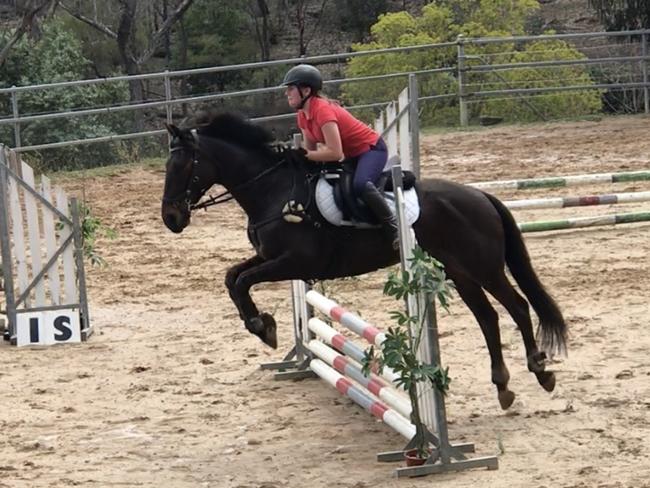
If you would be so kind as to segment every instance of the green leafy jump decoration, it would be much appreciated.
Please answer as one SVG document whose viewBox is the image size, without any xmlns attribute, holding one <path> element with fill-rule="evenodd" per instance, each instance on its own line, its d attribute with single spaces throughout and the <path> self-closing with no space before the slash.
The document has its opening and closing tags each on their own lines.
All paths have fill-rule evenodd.
<svg viewBox="0 0 650 488">
<path fill-rule="evenodd" d="M 414 299 L 418 305 L 418 310 L 422 310 L 421 316 L 411 315 L 405 311 L 391 311 L 391 317 L 397 325 L 389 328 L 380 351 L 375 350 L 374 345 L 366 351 L 363 366 L 364 374 L 368 375 L 373 367 L 378 367 L 380 374 L 386 366 L 399 375 L 395 382 L 397 386 L 402 387 L 408 392 L 412 407 L 411 421 L 416 427 L 415 442 L 419 455 L 427 457 L 427 443 L 425 435 L 425 427 L 422 422 L 419 408 L 417 387 L 418 383 L 429 383 L 444 395 L 448 391 L 451 380 L 448 374 L 448 368 L 443 368 L 439 365 L 426 364 L 418 359 L 417 354 L 427 323 L 427 315 L 433 311 L 435 300 L 448 312 L 453 283 L 445 277 L 444 265 L 417 246 L 413 252 L 413 257 L 409 259 L 410 271 L 396 273 L 391 272 L 385 284 L 383 292 L 387 296 L 393 297 L 397 300 Z"/>
</svg>

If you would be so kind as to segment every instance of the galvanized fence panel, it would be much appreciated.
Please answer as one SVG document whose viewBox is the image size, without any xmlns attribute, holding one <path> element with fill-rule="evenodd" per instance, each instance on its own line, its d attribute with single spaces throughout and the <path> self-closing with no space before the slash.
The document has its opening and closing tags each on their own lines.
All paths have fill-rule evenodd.
<svg viewBox="0 0 650 488">
<path fill-rule="evenodd" d="M 648 98 L 649 84 L 647 73 L 648 56 L 647 45 L 649 30 L 472 39 L 460 37 L 454 42 L 296 58 L 195 69 L 191 69 L 89 80 L 84 80 L 0 89 L 0 96 L 10 96 L 11 113 L 0 118 L 0 126 L 13 129 L 14 147 L 20 151 L 33 151 L 102 142 L 113 142 L 161 135 L 166 132 L 161 129 L 24 145 L 22 128 L 26 123 L 64 118 L 139 112 L 154 109 L 163 109 L 166 122 L 172 121 L 174 107 L 191 105 L 195 109 L 204 103 L 262 96 L 280 92 L 283 88 L 275 86 L 186 96 L 175 90 L 173 82 L 199 75 L 275 68 L 299 63 L 336 64 L 358 57 L 386 54 L 407 53 L 420 50 L 437 50 L 458 47 L 455 65 L 429 69 L 424 69 L 378 75 L 326 80 L 325 85 L 334 87 L 346 83 L 381 83 L 393 78 L 414 75 L 421 79 L 437 74 L 449 75 L 451 84 L 445 93 L 421 92 L 416 99 L 421 103 L 437 103 L 457 98 L 461 126 L 471 123 L 469 109 L 470 104 L 479 104 L 496 97 L 517 98 L 534 110 L 533 97 L 552 93 L 585 90 L 636 90 L 641 94 L 644 110 L 648 112 L 650 105 Z M 134 103 L 97 107 L 86 107 L 43 114 L 22 113 L 20 97 L 26 93 L 57 89 L 129 82 L 135 80 L 145 80 L 158 83 L 164 90 L 164 95 Z M 515 44 L 520 47 L 526 43 L 544 41 L 591 42 L 598 48 L 597 38 L 606 42 L 633 37 L 641 37 L 641 44 L 626 44 L 612 51 L 611 55 L 571 60 L 555 59 L 531 62 L 484 62 L 479 55 L 466 54 L 469 48 L 475 50 L 492 46 Z M 608 66 L 612 72 L 623 65 L 635 67 L 625 77 L 611 82 L 595 76 L 592 84 L 557 83 L 542 87 L 522 87 L 504 85 L 491 90 L 481 86 L 473 87 L 470 77 L 481 73 L 497 77 L 499 73 L 526 68 L 533 69 L 588 66 Z M 252 119 L 262 122 L 288 120 L 294 116 L 289 113 L 269 115 L 250 114 Z M 348 107 L 353 111 L 371 107 L 384 108 L 390 100 L 377 100 L 370 103 Z"/>
<path fill-rule="evenodd" d="M 638 100 L 629 111 L 648 110 L 647 46 L 648 30 L 514 37 L 493 39 L 461 39 L 458 52 L 458 76 L 462 126 L 470 125 L 471 113 L 486 112 L 490 119 L 489 103 L 516 100 L 533 120 L 549 120 L 545 114 L 543 101 L 554 95 L 593 91 L 600 92 L 600 100 L 610 106 L 601 108 L 600 112 L 611 109 L 611 103 L 607 101 L 616 91 L 624 97 L 629 91 Z M 573 49 L 578 57 L 572 59 L 561 59 L 562 55 L 557 53 L 558 43 L 543 51 L 544 43 L 552 41 L 574 42 L 582 44 L 566 44 L 567 48 Z M 517 73 L 523 73 L 522 69 L 537 75 L 539 79 L 517 79 Z M 536 43 L 541 50 L 537 51 L 525 50 L 529 43 Z M 639 37 L 640 42 L 620 42 L 625 38 Z M 553 59 L 535 59 L 549 56 Z M 499 45 L 505 45 L 503 50 L 499 50 Z"/>
</svg>

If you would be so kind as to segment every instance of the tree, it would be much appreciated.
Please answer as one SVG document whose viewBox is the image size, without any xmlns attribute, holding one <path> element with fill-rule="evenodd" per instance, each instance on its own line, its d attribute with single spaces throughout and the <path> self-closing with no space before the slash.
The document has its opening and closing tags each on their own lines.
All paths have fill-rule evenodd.
<svg viewBox="0 0 650 488">
<path fill-rule="evenodd" d="M 170 44 L 166 41 L 174 24 L 180 20 L 195 0 L 175 0 L 173 7 L 169 5 L 170 0 L 156 0 L 157 8 L 151 9 L 152 3 L 139 0 L 115 0 L 103 2 L 102 11 L 98 11 L 96 4 L 77 2 L 73 5 L 67 0 L 61 0 L 60 4 L 63 9 L 76 19 L 83 22 L 104 35 L 114 40 L 117 44 L 121 65 L 125 74 L 136 75 L 142 73 L 142 67 L 158 54 L 161 49 Z M 141 80 L 131 80 L 129 84 L 130 102 L 135 103 L 144 100 L 144 86 Z M 144 128 L 144 118 L 138 110 L 134 119 L 134 129 L 141 132 Z M 101 13 L 106 14 L 104 18 L 99 18 Z"/>
<path fill-rule="evenodd" d="M 258 47 L 255 36 L 250 35 L 254 28 L 250 7 L 253 0 L 233 0 L 229 1 L 197 0 L 190 11 L 189 10 L 180 23 L 181 28 L 174 33 L 171 68 L 180 69 L 233 64 L 255 60 Z M 183 78 L 182 92 L 186 94 L 196 94 L 211 90 L 225 91 L 229 85 L 244 83 L 251 77 L 249 72 L 239 71 L 225 71 L 227 72 L 206 73 Z"/>
<path fill-rule="evenodd" d="M 60 19 L 54 18 L 43 26 L 42 37 L 37 40 L 25 37 L 15 44 L 4 65 L 0 67 L 0 87 L 15 85 L 31 85 L 87 78 L 91 64 L 83 55 L 80 41 L 69 31 Z M 108 84 L 55 88 L 20 93 L 20 112 L 24 115 L 56 112 L 124 103 L 128 99 L 126 85 Z M 124 119 L 118 114 L 70 116 L 53 120 L 38 120 L 21 124 L 21 133 L 23 145 L 37 144 L 110 135 L 124 130 Z M 113 162 L 119 160 L 118 147 L 113 144 L 94 144 L 87 146 L 73 146 L 49 150 L 46 163 L 39 165 L 44 169 L 75 168 Z M 11 131 L 5 127 L 0 133 L 0 140 L 11 140 Z"/>
<path fill-rule="evenodd" d="M 260 61 L 268 61 L 270 58 L 270 31 L 269 22 L 270 10 L 266 0 L 249 0 L 249 11 L 252 18 L 256 36 L 260 49 Z"/>
<path fill-rule="evenodd" d="M 646 29 L 650 27 L 650 7 L 647 0 L 589 0 L 589 4 L 597 13 L 600 19 L 605 25 L 607 30 L 612 31 Z"/>
<path fill-rule="evenodd" d="M 366 50 L 415 45 L 443 43 L 456 40 L 459 34 L 469 37 L 506 37 L 525 33 L 526 22 L 540 6 L 536 0 L 516 0 L 505 2 L 498 0 L 439 0 L 423 7 L 421 16 L 414 16 L 405 11 L 382 15 L 371 28 L 372 42 L 353 45 L 353 50 Z M 405 71 L 418 71 L 446 67 L 455 67 L 457 61 L 456 46 L 353 58 L 348 65 L 347 77 L 375 75 Z M 581 84 L 592 83 L 587 70 L 583 67 L 563 70 L 568 74 L 566 81 L 551 68 L 526 70 L 523 79 L 518 70 L 488 74 L 482 73 L 469 73 L 467 81 L 475 92 L 478 87 L 498 83 L 501 88 L 509 88 L 515 83 L 517 88 L 537 88 L 541 78 L 548 87 L 550 83 L 571 85 L 578 78 Z M 406 84 L 406 78 L 394 78 L 377 82 L 349 83 L 343 86 L 343 99 L 352 104 L 394 100 Z M 466 54 L 474 58 L 467 63 L 481 64 L 523 62 L 525 58 L 535 62 L 535 53 L 527 52 L 525 45 L 504 44 L 467 45 Z M 429 124 L 456 124 L 459 118 L 457 102 L 451 98 L 446 100 L 426 103 L 423 107 L 422 120 Z M 421 95 L 455 94 L 459 88 L 455 72 L 422 75 L 418 77 Z M 567 114 L 591 113 L 595 108 L 594 97 L 599 98 L 595 91 L 582 103 L 575 105 L 575 98 L 587 95 L 561 92 L 550 98 L 560 102 L 552 114 L 558 115 L 557 109 Z M 561 52 L 564 59 L 578 59 L 583 56 L 568 44 L 561 41 L 561 48 L 555 44 L 539 44 L 535 47 L 557 54 Z M 494 108 L 493 104 L 479 100 L 471 104 L 471 116 L 477 117 Z M 533 111 L 530 103 L 523 108 L 533 112 L 534 117 L 543 111 Z M 583 107 L 585 111 L 573 112 L 569 109 Z"/>
<path fill-rule="evenodd" d="M 323 17 L 323 13 L 329 0 L 321 0 L 319 10 L 314 16 L 316 20 L 312 26 L 309 20 L 310 15 L 309 8 L 312 3 L 307 0 L 291 0 L 292 8 L 289 9 L 289 17 L 296 25 L 298 37 L 298 55 L 302 56 L 307 54 L 307 50 L 310 43 L 318 32 L 320 22 Z M 307 33 L 311 25 L 311 34 Z"/>
<path fill-rule="evenodd" d="M 22 14 L 21 21 L 14 31 L 12 35 L 5 40 L 0 38 L 0 42 L 4 43 L 0 49 L 0 68 L 4 63 L 12 48 L 26 33 L 35 31 L 39 27 L 39 23 L 46 14 L 49 8 L 56 6 L 56 0 L 26 0 L 18 4 L 19 10 Z"/>
<path fill-rule="evenodd" d="M 522 103 L 521 97 L 496 100 L 488 100 L 481 104 L 481 112 L 507 120 L 520 122 L 535 121 L 541 116 L 547 119 L 596 113 L 602 109 L 601 92 L 591 88 L 590 90 L 566 92 L 554 92 L 537 95 L 529 104 Z M 543 69 L 532 67 L 506 71 L 499 74 L 484 74 L 481 85 L 489 90 L 495 87 L 508 88 L 541 88 L 551 85 L 589 85 L 594 83 L 585 66 L 558 66 L 551 69 Z M 523 63 L 556 60 L 577 60 L 587 58 L 567 43 L 559 40 L 544 40 L 529 43 L 511 56 L 509 63 Z"/>
<path fill-rule="evenodd" d="M 379 15 L 386 12 L 387 6 L 387 0 L 359 0 L 355 1 L 341 0 L 336 0 L 336 10 L 338 14 L 338 21 L 342 29 L 353 32 L 357 41 L 362 41 L 368 33 L 371 25 L 375 23 Z"/>
</svg>

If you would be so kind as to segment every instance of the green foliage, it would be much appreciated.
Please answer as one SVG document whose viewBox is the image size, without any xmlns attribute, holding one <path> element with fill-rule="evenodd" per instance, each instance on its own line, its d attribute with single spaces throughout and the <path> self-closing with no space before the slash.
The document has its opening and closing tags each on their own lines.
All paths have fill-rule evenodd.
<svg viewBox="0 0 650 488">
<path fill-rule="evenodd" d="M 259 60 L 260 48 L 255 31 L 255 24 L 251 8 L 254 3 L 246 0 L 236 0 L 228 2 L 217 2 L 210 0 L 196 0 L 186 13 L 178 28 L 173 32 L 171 69 L 183 69 L 237 64 Z M 286 70 L 286 66 L 276 66 L 262 69 L 233 70 L 200 74 L 187 77 L 181 88 L 183 95 L 201 95 L 207 93 L 235 91 L 270 86 L 277 86 Z M 220 110 L 233 110 L 246 114 L 275 113 L 273 104 L 279 104 L 284 110 L 286 102 L 278 98 L 277 94 L 234 97 L 209 102 L 212 109 L 218 104 Z M 279 26 L 269 20 L 268 26 L 271 44 L 276 42 Z"/>
<path fill-rule="evenodd" d="M 416 428 L 416 446 L 422 455 L 426 450 L 426 441 L 420 416 L 417 387 L 418 383 L 429 383 L 444 395 L 449 388 L 450 380 L 447 369 L 437 365 L 424 363 L 418 359 L 417 352 L 427 326 L 427 317 L 436 301 L 447 311 L 453 287 L 452 281 L 447 280 L 443 265 L 419 247 L 414 250 L 413 256 L 409 261 L 410 271 L 390 274 L 384 286 L 384 294 L 392 297 L 401 302 L 410 297 L 417 300 L 421 316 L 411 315 L 407 312 L 395 311 L 390 314 L 397 326 L 389 328 L 380 351 L 376 351 L 373 346 L 366 351 L 363 366 L 364 373 L 369 374 L 371 367 L 377 365 L 380 372 L 385 367 L 391 368 L 398 376 L 396 384 L 403 387 L 408 392 L 412 407 L 412 421 Z"/>
<path fill-rule="evenodd" d="M 448 374 L 448 368 L 444 369 L 437 365 L 430 365 L 419 362 L 411 350 L 408 333 L 402 328 L 391 328 L 386 332 L 386 339 L 382 345 L 380 364 L 384 367 L 388 367 L 397 373 L 399 377 L 395 382 L 397 386 L 403 388 L 408 391 L 421 382 L 428 382 L 432 384 L 440 391 L 444 393 L 448 390 L 450 381 Z M 399 324 L 404 328 L 409 323 L 415 327 L 414 321 L 408 320 Z M 367 353 L 369 361 L 375 353 L 372 347 Z"/>
<path fill-rule="evenodd" d="M 66 30 L 61 22 L 54 20 L 45 25 L 41 39 L 34 41 L 24 38 L 16 44 L 4 66 L 0 67 L 0 86 L 5 87 L 50 83 L 87 78 L 90 62 L 83 56 L 80 41 Z M 115 104 L 129 100 L 127 86 L 112 83 L 104 85 L 92 85 L 23 92 L 19 94 L 19 110 L 22 115 L 75 110 Z M 21 124 L 21 142 L 23 146 L 43 143 L 110 135 L 121 129 L 127 121 L 114 113 L 88 116 L 72 116 L 48 120 L 42 120 Z M 109 164 L 118 160 L 118 154 L 115 145 L 72 146 L 49 151 L 40 155 L 43 169 L 58 170 Z M 5 141 L 13 140 L 13 132 L 5 127 L 0 136 Z M 1 111 L 6 114 L 11 114 L 10 98 L 6 97 Z"/>
<path fill-rule="evenodd" d="M 91 65 L 89 67 L 92 71 L 93 75 L 99 77 L 105 77 L 111 74 L 120 72 L 121 67 L 121 63 L 118 46 L 115 39 L 100 33 L 93 27 L 68 15 L 62 15 L 56 20 L 62 24 L 64 30 L 79 40 L 82 49 L 81 53 L 84 58 L 90 61 Z M 97 15 L 100 19 L 104 19 L 105 25 L 114 25 L 116 21 L 116 15 L 104 10 L 110 10 L 110 2 L 96 2 L 96 6 L 100 7 Z M 95 12 L 88 12 L 88 16 L 95 16 Z"/>
<path fill-rule="evenodd" d="M 103 224 L 101 220 L 93 215 L 90 208 L 82 202 L 78 204 L 81 223 L 81 227 L 83 243 L 83 249 L 84 255 L 93 266 L 106 267 L 106 260 L 98 254 L 96 247 L 96 241 L 98 237 L 105 237 L 109 239 L 114 239 L 117 235 L 115 230 Z"/>
<path fill-rule="evenodd" d="M 460 26 L 460 32 L 469 37 L 495 37 L 521 35 L 525 33 L 524 28 L 527 20 L 539 7 L 539 2 L 535 0 L 516 0 L 504 2 L 503 0 L 457 0 L 440 2 L 451 5 L 456 15 L 456 23 Z"/>
<path fill-rule="evenodd" d="M 601 94 L 599 90 L 591 89 L 583 91 L 553 92 L 526 98 L 527 104 L 521 98 L 513 97 L 506 99 L 490 100 L 474 105 L 471 113 L 475 116 L 486 115 L 502 117 L 506 121 L 526 122 L 539 120 L 539 114 L 548 119 L 597 113 L 602 109 Z M 588 86 L 594 83 L 586 67 L 582 66 L 555 66 L 551 68 L 530 67 L 491 73 L 481 73 L 478 79 L 482 90 L 510 88 L 515 89 L 541 88 L 548 86 Z M 509 58 L 509 63 L 522 63 L 555 60 L 578 60 L 586 57 L 566 42 L 557 40 L 543 40 L 526 44 L 523 50 L 516 52 Z"/>
<path fill-rule="evenodd" d="M 451 23 L 453 14 L 450 10 L 431 4 L 423 8 L 423 16 L 418 20 L 407 12 L 399 12 L 379 16 L 378 22 L 372 26 L 371 31 L 373 40 L 369 43 L 363 44 L 359 43 L 352 46 L 354 51 L 371 50 L 420 44 L 440 43 L 446 41 L 446 29 Z M 406 53 L 384 54 L 351 58 L 346 73 L 348 77 L 357 77 L 426 69 L 443 65 L 453 58 L 455 50 L 451 48 L 447 50 L 419 50 Z M 362 103 L 393 100 L 406 85 L 405 78 L 390 78 L 379 81 L 347 83 L 343 85 L 343 99 L 349 103 Z M 423 90 L 434 91 L 438 83 L 444 82 L 446 76 L 435 76 Z"/>
<path fill-rule="evenodd" d="M 182 27 L 175 30 L 172 41 L 172 69 L 179 69 L 234 64 L 256 60 L 258 49 L 253 31 L 250 14 L 246 11 L 249 3 L 244 0 L 236 0 L 229 2 L 215 2 L 211 0 L 197 0 L 186 13 L 182 21 Z M 251 78 L 251 74 L 256 74 L 260 70 L 250 71 L 233 70 L 225 72 L 207 73 L 188 77 L 185 87 L 186 94 L 202 94 L 215 91 L 226 91 L 233 88 L 258 87 Z"/>
<path fill-rule="evenodd" d="M 176 30 L 172 42 L 172 60 L 180 69 L 238 63 L 244 59 L 253 60 L 256 50 L 253 35 L 244 36 L 245 31 L 250 33 L 249 24 L 249 16 L 245 10 L 248 3 L 243 0 L 234 0 L 227 2 L 216 2 L 212 0 L 195 0 L 192 6 L 186 13 L 182 21 L 183 27 Z M 179 40 L 182 35 L 187 36 L 187 59 L 185 64 L 181 65 L 181 54 L 178 49 L 184 44 Z"/>
<path fill-rule="evenodd" d="M 398 300 L 411 296 L 415 296 L 421 293 L 425 293 L 433 295 L 440 303 L 445 310 L 448 310 L 449 300 L 453 286 L 451 281 L 447 280 L 443 265 L 437 260 L 426 253 L 423 249 L 416 247 L 413 252 L 413 257 L 409 259 L 409 263 L 410 271 L 405 271 L 400 274 L 391 273 L 384 287 L 384 294 L 391 296 Z"/>
<path fill-rule="evenodd" d="M 100 237 L 105 237 L 109 239 L 114 239 L 117 235 L 115 230 L 103 224 L 101 220 L 93 215 L 89 206 L 82 202 L 77 202 L 77 208 L 81 224 L 81 232 L 83 247 L 83 256 L 94 266 L 105 267 L 107 264 L 104 258 L 98 254 L 96 247 L 96 240 Z M 57 231 L 61 231 L 64 227 L 63 221 L 56 224 Z"/>
<path fill-rule="evenodd" d="M 352 48 L 356 51 L 413 45 L 452 42 L 460 35 L 467 37 L 503 37 L 522 34 L 539 7 L 537 0 L 516 0 L 505 2 L 498 0 L 438 0 L 423 7 L 421 16 L 413 16 L 405 11 L 383 15 L 371 29 L 372 41 L 365 44 L 355 44 Z M 448 47 L 352 58 L 348 64 L 347 77 L 358 77 L 391 73 L 427 70 L 445 67 L 454 67 L 457 63 L 457 47 Z M 472 74 L 469 79 L 470 91 L 477 91 L 486 84 L 506 88 L 508 84 L 514 88 L 584 84 L 594 84 L 585 68 L 568 67 L 564 68 L 549 67 L 524 70 L 499 71 L 487 74 Z M 568 44 L 560 41 L 541 42 L 519 45 L 508 43 L 478 45 L 466 44 L 466 56 L 481 57 L 475 64 L 502 64 L 547 59 L 581 59 L 580 53 Z M 342 97 L 349 105 L 394 100 L 406 84 L 406 76 L 377 81 L 355 82 L 344 84 Z M 552 117 L 573 116 L 590 113 L 600 109 L 597 90 L 577 93 L 558 93 L 534 102 L 543 106 L 538 111 Z M 471 107 L 473 117 L 497 114 L 516 120 L 531 120 L 539 116 L 518 99 L 514 98 L 499 106 L 499 102 L 473 103 Z M 421 120 L 424 125 L 456 125 L 459 119 L 457 98 L 452 97 L 443 100 L 426 102 L 422 107 Z M 420 74 L 418 79 L 421 96 L 456 94 L 458 90 L 456 69 L 449 73 Z M 508 109 L 515 110 L 511 117 Z"/>
</svg>

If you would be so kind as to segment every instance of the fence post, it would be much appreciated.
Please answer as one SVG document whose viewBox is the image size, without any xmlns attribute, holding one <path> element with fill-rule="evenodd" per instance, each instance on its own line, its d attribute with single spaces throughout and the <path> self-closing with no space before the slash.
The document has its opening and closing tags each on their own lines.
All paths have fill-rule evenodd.
<svg viewBox="0 0 650 488">
<path fill-rule="evenodd" d="M 439 449 L 442 463 L 447 464 L 451 463 L 452 451 L 452 446 L 450 446 L 445 401 L 443 394 L 435 386 L 433 389 L 433 402 L 437 432 L 440 443 Z M 423 293 L 426 298 L 424 303 L 435 304 L 425 308 L 426 318 L 426 343 L 429 347 L 431 355 L 431 360 L 429 364 L 441 367 L 441 358 L 439 340 L 439 336 L 435 305 L 436 297 L 432 292 Z"/>
<path fill-rule="evenodd" d="M 76 271 L 79 299 L 80 310 L 82 318 L 80 326 L 80 331 L 82 335 L 82 340 L 86 340 L 91 333 L 89 310 L 86 289 L 84 263 L 84 255 L 82 229 L 82 217 L 79 212 L 80 208 L 77 198 L 71 198 L 70 203 L 71 219 L 73 222 L 74 258 L 76 263 Z"/>
<path fill-rule="evenodd" d="M 415 74 L 409 74 L 409 122 L 411 133 L 411 169 L 418 179 L 420 175 L 420 163 L 419 134 L 420 130 L 419 121 L 419 110 L 418 99 L 419 95 L 417 79 Z"/>
<path fill-rule="evenodd" d="M 467 103 L 465 91 L 465 51 L 464 44 L 465 40 L 463 35 L 459 35 L 457 38 L 458 50 L 458 86 L 459 98 L 460 120 L 460 124 L 463 128 L 468 126 L 468 118 Z"/>
<path fill-rule="evenodd" d="M 648 39 L 648 35 L 644 33 L 641 38 L 642 48 L 642 55 L 644 59 L 642 61 L 642 69 L 644 89 L 644 110 L 645 114 L 650 114 L 650 101 L 649 97 L 648 76 L 648 61 L 646 58 L 648 54 L 647 43 Z"/>
<path fill-rule="evenodd" d="M 14 119 L 18 119 L 19 115 L 18 98 L 18 94 L 15 90 L 16 86 L 12 86 L 11 96 L 13 116 Z M 21 142 L 20 125 L 19 121 L 15 120 L 14 124 L 14 147 L 18 148 L 21 147 Z"/>
<path fill-rule="evenodd" d="M 15 337 L 16 311 L 13 277 L 13 265 L 11 249 L 11 242 L 9 230 L 8 209 L 9 198 L 7 192 L 9 175 L 7 171 L 4 146 L 0 145 L 0 248 L 1 268 L 0 279 L 4 278 L 5 307 L 8 324 L 8 338 L 11 339 Z"/>
<path fill-rule="evenodd" d="M 303 346 L 313 338 L 313 333 L 309 330 L 307 323 L 310 317 L 313 317 L 313 307 L 306 302 L 305 295 L 311 289 L 310 285 L 301 280 L 292 280 L 292 302 L 294 314 L 294 334 L 296 346 L 296 359 L 300 364 L 306 359 L 311 359 L 311 353 Z M 292 148 L 297 149 L 302 148 L 302 134 L 294 134 L 292 140 Z"/>
<path fill-rule="evenodd" d="M 172 95 L 171 87 L 171 83 L 169 75 L 169 70 L 165 70 L 164 75 L 165 98 L 166 102 L 165 106 L 166 112 L 166 120 L 167 124 L 171 124 L 173 121 L 173 117 L 171 105 Z M 168 139 L 171 143 L 171 134 L 168 133 Z"/>
</svg>

